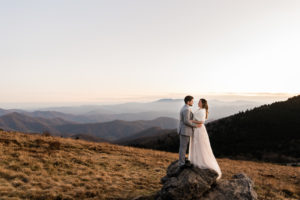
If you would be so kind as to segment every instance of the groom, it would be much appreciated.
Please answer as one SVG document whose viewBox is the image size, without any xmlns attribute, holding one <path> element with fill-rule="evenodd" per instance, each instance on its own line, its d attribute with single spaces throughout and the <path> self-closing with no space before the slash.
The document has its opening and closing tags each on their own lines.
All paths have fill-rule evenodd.
<svg viewBox="0 0 300 200">
<path fill-rule="evenodd" d="M 180 111 L 180 122 L 178 132 L 179 136 L 180 134 L 180 139 L 179 158 L 179 169 L 183 169 L 183 168 L 191 166 L 192 165 L 188 162 L 190 161 L 185 162 L 185 157 L 187 149 L 187 146 L 189 142 L 190 138 L 193 134 L 194 128 L 201 127 L 201 124 L 197 124 L 192 122 L 193 117 L 193 113 L 190 109 L 191 106 L 193 106 L 193 97 L 191 96 L 186 96 L 184 99 L 185 104 Z"/>
</svg>

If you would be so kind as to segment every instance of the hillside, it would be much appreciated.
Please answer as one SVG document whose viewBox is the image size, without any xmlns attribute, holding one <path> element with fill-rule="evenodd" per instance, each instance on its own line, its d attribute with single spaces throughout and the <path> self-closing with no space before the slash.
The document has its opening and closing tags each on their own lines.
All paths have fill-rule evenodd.
<svg viewBox="0 0 300 200">
<path fill-rule="evenodd" d="M 2 200 L 13 199 L 114 199 L 129 199 L 136 196 L 152 194 L 161 189 L 160 178 L 164 176 L 168 165 L 179 157 L 177 154 L 158 151 L 119 146 L 106 143 L 96 143 L 68 138 L 52 137 L 14 132 L 10 132 L 0 131 L 0 195 Z M 253 180 L 255 184 L 255 189 L 259 196 L 259 200 L 266 199 L 300 199 L 300 193 L 296 190 L 299 185 L 299 168 L 292 167 L 260 162 L 241 161 L 226 159 L 217 159 L 223 172 L 223 178 L 228 179 L 234 174 L 241 172 L 248 174 Z"/>
<path fill-rule="evenodd" d="M 123 138 L 125 139 L 118 140 L 115 142 L 116 144 L 129 146 L 143 148 L 173 152 L 178 152 L 179 144 L 179 137 L 176 131 L 177 130 L 164 130 L 156 128 L 150 128 L 135 135 L 131 137 Z"/>
<path fill-rule="evenodd" d="M 232 116 L 215 121 L 208 124 L 207 128 L 210 135 L 212 145 L 217 156 L 240 156 L 251 157 L 263 160 L 268 160 L 278 162 L 300 162 L 300 128 L 299 124 L 300 120 L 300 96 L 296 96 L 285 101 L 262 106 L 245 112 L 241 112 Z"/>
<path fill-rule="evenodd" d="M 148 129 L 147 129 L 132 135 L 128 137 L 123 138 L 115 141 L 112 143 L 125 145 L 127 144 L 131 144 L 133 141 L 138 140 L 138 141 L 142 140 L 146 140 L 146 138 L 159 137 L 157 136 L 164 135 L 170 131 L 171 130 L 166 129 L 162 129 L 158 127 L 152 127 Z"/>
</svg>

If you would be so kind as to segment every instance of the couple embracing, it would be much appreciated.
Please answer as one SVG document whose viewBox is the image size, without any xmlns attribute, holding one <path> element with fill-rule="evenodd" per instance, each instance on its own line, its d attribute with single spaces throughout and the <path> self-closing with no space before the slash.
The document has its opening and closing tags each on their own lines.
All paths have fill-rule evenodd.
<svg viewBox="0 0 300 200">
<path fill-rule="evenodd" d="M 186 96 L 184 100 L 185 104 L 180 111 L 180 122 L 178 132 L 180 136 L 179 161 L 178 171 L 179 170 L 193 165 L 199 168 L 207 168 L 215 170 L 218 174 L 217 180 L 221 178 L 222 174 L 220 168 L 212 151 L 209 139 L 204 123 L 208 116 L 208 105 L 206 99 L 200 99 L 198 103 L 199 108 L 193 113 L 190 108 L 193 104 L 193 96 Z M 189 153 L 187 161 L 185 156 L 188 144 L 189 142 Z"/>
</svg>

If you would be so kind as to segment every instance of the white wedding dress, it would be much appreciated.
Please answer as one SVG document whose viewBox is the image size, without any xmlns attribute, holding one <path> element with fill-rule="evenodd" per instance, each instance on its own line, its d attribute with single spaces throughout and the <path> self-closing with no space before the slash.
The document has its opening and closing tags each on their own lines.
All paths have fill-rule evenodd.
<svg viewBox="0 0 300 200">
<path fill-rule="evenodd" d="M 212 151 L 208 135 L 206 129 L 205 125 L 203 124 L 200 128 L 196 128 L 194 129 L 194 133 L 192 137 L 190 137 L 189 153 L 188 158 L 193 165 L 198 167 L 201 168 L 209 168 L 214 170 L 219 174 L 217 178 L 217 180 L 221 178 L 222 174 L 220 168 L 214 155 Z M 206 110 L 204 109 L 198 109 L 194 114 L 194 118 L 193 120 L 201 121 L 205 122 Z"/>
</svg>

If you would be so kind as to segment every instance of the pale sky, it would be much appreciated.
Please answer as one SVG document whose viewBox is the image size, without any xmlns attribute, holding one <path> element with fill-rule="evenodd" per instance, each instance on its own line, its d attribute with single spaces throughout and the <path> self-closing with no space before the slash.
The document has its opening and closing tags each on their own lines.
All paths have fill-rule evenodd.
<svg viewBox="0 0 300 200">
<path fill-rule="evenodd" d="M 209 0 L 204 1 L 200 0 L 109 0 L 105 1 L 97 0 L 38 0 L 34 1 L 26 0 L 0 0 L 0 73 L 0 107 L 6 103 L 85 102 L 103 102 L 134 98 L 157 98 L 178 97 L 185 94 L 262 93 L 287 93 L 291 95 L 300 93 L 300 15 L 300 1 L 296 0 Z"/>
</svg>

